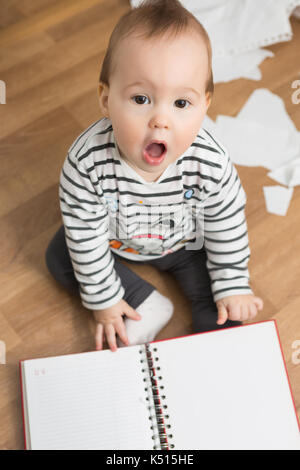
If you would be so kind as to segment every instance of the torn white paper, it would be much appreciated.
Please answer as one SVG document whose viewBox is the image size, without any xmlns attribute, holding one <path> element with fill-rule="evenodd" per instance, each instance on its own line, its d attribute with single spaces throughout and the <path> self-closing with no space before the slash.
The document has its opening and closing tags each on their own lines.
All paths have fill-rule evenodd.
<svg viewBox="0 0 300 470">
<path fill-rule="evenodd" d="M 273 171 L 279 168 L 284 167 L 285 182 L 287 177 L 293 181 L 293 186 L 298 181 L 296 168 L 299 164 L 297 159 L 300 157 L 300 133 L 287 113 L 282 99 L 268 90 L 263 88 L 254 91 L 236 117 L 219 115 L 214 124 L 214 131 L 216 136 L 230 151 L 230 155 L 233 162 L 240 165 L 249 166 L 261 166 Z M 290 172 L 285 166 L 291 164 L 293 166 Z M 276 176 L 282 175 L 282 170 Z"/>
<path fill-rule="evenodd" d="M 249 166 L 261 166 L 271 170 L 267 175 L 276 181 L 289 187 L 289 189 L 275 186 L 265 188 L 265 198 L 268 211 L 280 215 L 285 215 L 292 195 L 291 189 L 295 186 L 300 184 L 300 134 L 287 112 L 282 99 L 268 90 L 262 88 L 254 91 L 239 113 L 236 118 L 228 116 L 219 115 L 215 122 L 206 118 L 203 122 L 203 127 L 212 132 L 227 149 L 233 162 L 240 165 Z"/>
<path fill-rule="evenodd" d="M 264 49 L 257 49 L 236 55 L 229 55 L 222 57 L 217 57 L 213 56 L 212 64 L 214 83 L 223 82 L 228 82 L 228 81 L 240 78 L 246 78 L 254 80 L 259 80 L 263 77 L 258 66 L 267 57 L 274 57 L 274 52 Z"/>
<path fill-rule="evenodd" d="M 243 120 L 229 116 L 219 115 L 216 121 L 216 135 L 221 141 L 230 151 L 232 161 L 237 164 L 247 166 L 262 166 L 268 169 L 273 170 L 284 164 L 299 154 L 300 150 L 300 139 L 296 139 L 289 130 L 281 129 L 275 129 L 267 125 L 260 125 L 252 115 L 252 120 Z"/>
<path fill-rule="evenodd" d="M 207 31 L 211 41 L 213 56 L 212 66 L 215 83 L 228 81 L 239 78 L 246 78 L 256 80 L 261 80 L 261 73 L 258 66 L 265 57 L 273 57 L 272 53 L 260 48 L 276 43 L 290 40 L 292 36 L 292 30 L 289 19 L 291 14 L 300 3 L 300 0 L 243 0 L 197 0 L 181 0 L 182 5 L 192 13 L 203 25 Z M 139 6 L 142 0 L 130 0 L 131 6 L 135 7 Z"/>
<path fill-rule="evenodd" d="M 269 177 L 278 182 L 289 187 L 293 187 L 299 185 L 300 185 L 300 157 L 295 159 L 280 167 L 267 174 Z"/>
<path fill-rule="evenodd" d="M 289 20 L 289 16 L 294 9 L 300 4 L 300 0 L 255 0 L 200 0 L 180 0 L 183 6 L 193 13 L 196 18 L 201 22 L 208 32 L 211 41 L 214 54 L 218 57 L 223 57 L 229 54 L 237 54 L 269 45 L 278 42 L 290 40 L 292 36 L 292 30 Z M 130 0 L 132 6 L 135 7 L 139 5 L 142 0 Z"/>
<path fill-rule="evenodd" d="M 253 92 L 238 114 L 237 118 L 247 121 L 247 120 L 254 121 L 264 126 L 279 129 L 285 129 L 289 131 L 299 133 L 294 123 L 286 111 L 286 109 L 283 100 L 277 95 L 265 88 L 260 88 L 253 91 Z M 299 135 L 294 135 L 293 139 L 300 139 Z"/>
<path fill-rule="evenodd" d="M 300 7 L 297 7 L 293 12 L 293 16 L 294 16 L 299 19 L 300 19 Z"/>
<path fill-rule="evenodd" d="M 291 199 L 293 192 L 293 188 L 285 188 L 281 186 L 268 186 L 263 188 L 264 194 L 267 211 L 274 214 L 284 216 L 286 215 Z"/>
</svg>

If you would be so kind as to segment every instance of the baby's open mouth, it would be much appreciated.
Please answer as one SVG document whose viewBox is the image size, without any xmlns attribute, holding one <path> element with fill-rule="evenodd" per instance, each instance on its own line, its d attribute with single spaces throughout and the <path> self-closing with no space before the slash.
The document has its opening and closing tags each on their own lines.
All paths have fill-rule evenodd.
<svg viewBox="0 0 300 470">
<path fill-rule="evenodd" d="M 167 147 L 166 143 L 158 141 L 152 141 L 144 148 L 143 153 L 144 160 L 149 164 L 152 165 L 158 165 L 163 161 L 167 151 Z"/>
<path fill-rule="evenodd" d="M 152 143 L 148 145 L 145 150 L 151 157 L 160 157 L 163 153 L 165 150 L 165 145 L 161 143 Z"/>
</svg>

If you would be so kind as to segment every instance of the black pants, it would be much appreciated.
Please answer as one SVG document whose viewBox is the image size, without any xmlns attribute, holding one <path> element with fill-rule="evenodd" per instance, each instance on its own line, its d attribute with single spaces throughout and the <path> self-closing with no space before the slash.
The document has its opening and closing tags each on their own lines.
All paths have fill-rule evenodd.
<svg viewBox="0 0 300 470">
<path fill-rule="evenodd" d="M 193 329 L 194 333 L 219 329 L 241 325 L 241 322 L 228 320 L 222 325 L 217 325 L 216 322 L 218 317 L 216 304 L 213 299 L 210 284 L 210 279 L 206 265 L 206 253 L 204 248 L 197 250 L 188 250 L 183 248 L 175 252 L 156 259 L 145 261 L 133 261 L 126 259 L 129 263 L 136 263 L 149 264 L 163 271 L 169 272 L 173 275 L 180 285 L 191 304 L 192 313 Z M 46 261 L 49 271 L 58 282 L 70 291 L 79 294 L 79 285 L 74 273 L 65 239 L 64 228 L 63 225 L 57 232 L 49 244 L 46 254 Z M 130 269 L 121 262 L 122 258 L 112 252 L 115 262 L 114 267 L 120 278 L 125 291 L 124 299 L 131 307 L 135 309 L 148 297 L 155 287 L 137 275 Z"/>
</svg>

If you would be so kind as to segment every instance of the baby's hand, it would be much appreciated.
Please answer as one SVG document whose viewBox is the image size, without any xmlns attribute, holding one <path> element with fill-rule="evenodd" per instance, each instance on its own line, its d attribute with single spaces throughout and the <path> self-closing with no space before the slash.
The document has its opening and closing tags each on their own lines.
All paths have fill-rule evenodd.
<svg viewBox="0 0 300 470">
<path fill-rule="evenodd" d="M 217 324 L 220 325 L 224 324 L 227 320 L 240 321 L 251 320 L 257 315 L 257 311 L 263 309 L 263 303 L 262 299 L 251 294 L 252 295 L 235 295 L 226 297 L 218 300 L 216 303 L 218 310 L 218 317 Z"/>
<path fill-rule="evenodd" d="M 121 299 L 118 303 L 105 309 L 93 311 L 94 316 L 96 323 L 95 341 L 97 350 L 101 350 L 106 336 L 106 338 L 112 352 L 117 350 L 116 341 L 116 332 L 119 336 L 125 345 L 129 345 L 125 327 L 122 316 L 124 315 L 134 320 L 140 320 L 141 318 L 140 314 L 133 309 L 125 300 Z"/>
</svg>

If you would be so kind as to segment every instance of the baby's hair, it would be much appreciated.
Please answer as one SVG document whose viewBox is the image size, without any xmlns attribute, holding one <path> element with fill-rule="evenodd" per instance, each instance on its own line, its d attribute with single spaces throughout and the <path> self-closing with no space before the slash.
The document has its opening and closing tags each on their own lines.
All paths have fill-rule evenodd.
<svg viewBox="0 0 300 470">
<path fill-rule="evenodd" d="M 120 42 L 126 37 L 131 35 L 144 39 L 149 39 L 162 36 L 166 31 L 173 37 L 185 32 L 190 28 L 201 36 L 206 45 L 208 54 L 208 76 L 205 90 L 212 96 L 214 89 L 212 66 L 212 51 L 209 37 L 205 29 L 195 16 L 184 7 L 179 0 L 145 0 L 137 7 L 132 9 L 121 17 L 112 32 L 102 65 L 99 81 L 109 86 L 109 79 L 114 69 L 113 56 Z"/>
</svg>

